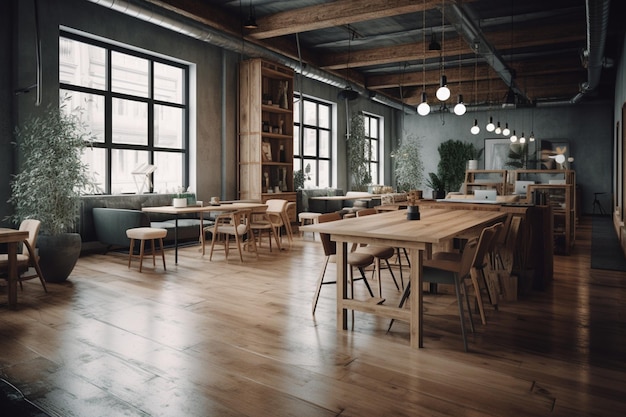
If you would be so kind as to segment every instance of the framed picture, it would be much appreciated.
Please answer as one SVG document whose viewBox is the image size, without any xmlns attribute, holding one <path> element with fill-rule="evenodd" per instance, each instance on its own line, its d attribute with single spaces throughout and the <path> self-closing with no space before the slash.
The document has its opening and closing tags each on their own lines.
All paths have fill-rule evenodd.
<svg viewBox="0 0 626 417">
<path fill-rule="evenodd" d="M 569 164 L 568 159 L 570 155 L 570 148 L 569 141 L 560 139 L 555 139 L 553 140 L 541 140 L 537 150 L 537 159 L 539 162 L 539 169 L 569 169 Z"/>
<path fill-rule="evenodd" d="M 265 162 L 271 162 L 272 160 L 272 155 L 271 144 L 268 142 L 262 142 L 262 160 Z"/>
<path fill-rule="evenodd" d="M 485 170 L 499 170 L 506 169 L 506 165 L 510 149 L 511 142 L 509 138 L 500 139 L 502 138 L 492 139 L 485 139 L 484 154 Z"/>
</svg>

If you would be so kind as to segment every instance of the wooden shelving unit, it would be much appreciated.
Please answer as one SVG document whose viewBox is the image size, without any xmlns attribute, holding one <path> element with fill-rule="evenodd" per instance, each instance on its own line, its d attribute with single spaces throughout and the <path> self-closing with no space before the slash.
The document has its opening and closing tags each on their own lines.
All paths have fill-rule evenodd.
<svg viewBox="0 0 626 417">
<path fill-rule="evenodd" d="M 526 202 L 551 207 L 555 253 L 568 255 L 575 241 L 575 234 L 577 215 L 576 176 L 574 170 L 516 170 L 513 174 L 513 183 L 518 180 L 525 181 L 535 181 L 536 184 L 529 185 L 527 189 Z M 556 181 L 563 182 L 560 184 L 553 183 Z"/>
<path fill-rule="evenodd" d="M 472 194 L 475 189 L 496 189 L 498 195 L 503 195 L 507 193 L 507 170 L 466 170 L 464 186 L 466 194 Z"/>
<path fill-rule="evenodd" d="M 296 193 L 293 182 L 293 90 L 294 72 L 290 68 L 260 59 L 251 59 L 240 63 L 239 78 L 239 198 L 265 201 L 275 198 L 296 202 Z M 295 221 L 295 209 L 290 215 L 291 221 Z"/>
</svg>

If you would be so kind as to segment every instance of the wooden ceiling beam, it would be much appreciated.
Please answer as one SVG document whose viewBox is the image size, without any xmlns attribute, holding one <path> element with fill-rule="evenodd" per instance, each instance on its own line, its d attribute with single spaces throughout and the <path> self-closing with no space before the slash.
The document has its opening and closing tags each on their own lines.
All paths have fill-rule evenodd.
<svg viewBox="0 0 626 417">
<path fill-rule="evenodd" d="M 256 39 L 265 39 L 303 32 L 350 24 L 354 23 L 421 11 L 431 9 L 441 4 L 441 0 L 425 0 L 425 6 L 423 0 L 338 0 L 333 2 L 291 10 L 257 18 L 258 28 L 251 32 L 250 36 Z"/>
</svg>

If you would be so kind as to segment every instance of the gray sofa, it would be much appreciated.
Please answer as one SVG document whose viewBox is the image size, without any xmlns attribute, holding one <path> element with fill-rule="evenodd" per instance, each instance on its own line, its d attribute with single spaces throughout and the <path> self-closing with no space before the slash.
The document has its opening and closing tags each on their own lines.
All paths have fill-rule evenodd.
<svg viewBox="0 0 626 417">
<path fill-rule="evenodd" d="M 147 213 L 141 211 L 142 207 L 171 205 L 171 195 L 163 194 L 148 194 L 138 195 L 130 194 L 128 195 L 98 195 L 82 197 L 82 206 L 79 229 L 83 243 L 83 252 L 94 252 L 116 248 L 127 248 L 130 242 L 126 235 L 126 229 L 134 227 L 160 227 L 169 230 L 165 239 L 165 244 L 174 244 L 175 216 L 157 213 Z M 200 222 L 198 213 L 179 216 L 179 221 L 178 237 L 180 242 L 198 241 L 200 234 Z M 212 224 L 211 219 L 205 216 L 205 225 Z"/>
<path fill-rule="evenodd" d="M 167 234 L 163 241 L 170 243 L 174 242 L 175 236 L 176 220 L 172 219 L 163 221 L 152 221 L 148 214 L 139 210 L 95 207 L 92 211 L 94 226 L 97 238 L 100 243 L 107 246 L 107 250 L 116 247 L 127 248 L 130 242 L 126 234 L 127 229 L 139 227 L 152 227 L 167 229 Z M 195 218 L 178 218 L 178 235 L 177 237 L 179 242 L 192 241 L 198 241 L 200 234 L 200 220 Z M 205 227 L 213 223 L 209 220 L 204 220 Z"/>
</svg>

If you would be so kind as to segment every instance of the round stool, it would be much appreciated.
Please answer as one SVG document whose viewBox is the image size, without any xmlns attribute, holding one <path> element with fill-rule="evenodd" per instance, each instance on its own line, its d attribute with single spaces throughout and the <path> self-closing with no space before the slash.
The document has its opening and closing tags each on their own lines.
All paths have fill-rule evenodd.
<svg viewBox="0 0 626 417">
<path fill-rule="evenodd" d="M 151 240 L 151 249 L 153 261 L 153 266 L 156 266 L 155 257 L 155 240 L 158 239 L 160 244 L 160 252 L 162 257 L 164 270 L 166 270 L 165 260 L 163 246 L 163 239 L 167 234 L 167 230 L 162 228 L 140 227 L 138 228 L 126 229 L 126 234 L 130 241 L 128 266 L 130 269 L 132 257 L 134 257 L 133 252 L 135 240 L 140 240 L 139 268 L 139 272 L 141 272 L 143 263 L 145 240 Z"/>
<path fill-rule="evenodd" d="M 298 214 L 299 223 L 300 221 L 300 226 L 304 226 L 308 224 L 312 224 L 317 223 L 318 219 L 318 218 L 321 214 L 322 213 L 312 212 L 302 212 Z M 303 232 L 300 232 L 301 237 L 303 234 Z M 313 232 L 313 236 L 315 240 L 315 235 Z"/>
</svg>

